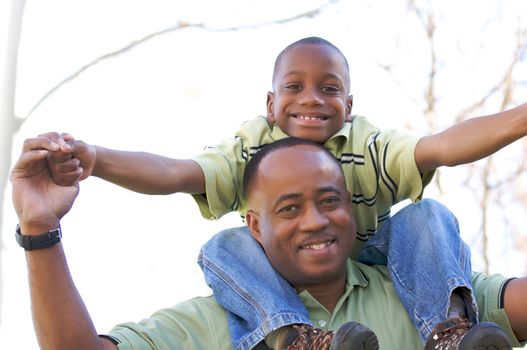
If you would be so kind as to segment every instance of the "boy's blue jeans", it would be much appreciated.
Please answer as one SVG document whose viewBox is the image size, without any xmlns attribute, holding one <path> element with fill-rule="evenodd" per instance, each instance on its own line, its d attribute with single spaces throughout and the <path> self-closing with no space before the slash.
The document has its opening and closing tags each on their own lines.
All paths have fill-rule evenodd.
<svg viewBox="0 0 527 350">
<path fill-rule="evenodd" d="M 378 264 L 387 265 L 398 295 L 424 341 L 436 324 L 446 319 L 450 296 L 453 290 L 464 286 L 470 295 L 465 295 L 470 320 L 477 323 L 477 310 L 471 284 L 470 250 L 460 238 L 457 220 L 449 210 L 438 202 L 428 199 L 405 207 L 388 220 L 364 246 L 357 260 L 367 264 Z M 219 233 L 203 246 L 198 261 L 217 301 L 228 311 L 228 320 L 231 336 L 235 349 L 252 349 L 271 332 L 283 326 L 293 324 L 311 324 L 307 310 L 292 286 L 273 269 L 259 244 L 252 238 L 246 226 L 226 230 Z"/>
</svg>

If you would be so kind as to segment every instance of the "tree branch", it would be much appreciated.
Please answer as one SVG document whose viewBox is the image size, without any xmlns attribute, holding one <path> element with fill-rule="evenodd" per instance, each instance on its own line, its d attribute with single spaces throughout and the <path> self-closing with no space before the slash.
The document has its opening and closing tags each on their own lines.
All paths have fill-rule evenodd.
<svg viewBox="0 0 527 350">
<path fill-rule="evenodd" d="M 157 37 L 176 31 L 189 28 L 196 28 L 212 32 L 227 32 L 241 30 L 254 29 L 267 26 L 284 24 L 304 18 L 312 18 L 320 14 L 326 8 L 331 5 L 341 1 L 342 0 L 330 0 L 318 8 L 289 17 L 277 20 L 248 25 L 236 26 L 221 28 L 211 28 L 202 23 L 189 23 L 184 21 L 180 21 L 173 26 L 151 33 L 124 46 L 111 52 L 107 53 L 96 58 L 59 82 L 44 94 L 30 110 L 23 119 L 26 120 L 52 95 L 65 84 L 73 80 L 85 71 L 103 61 L 123 54 L 140 45 Z"/>
</svg>

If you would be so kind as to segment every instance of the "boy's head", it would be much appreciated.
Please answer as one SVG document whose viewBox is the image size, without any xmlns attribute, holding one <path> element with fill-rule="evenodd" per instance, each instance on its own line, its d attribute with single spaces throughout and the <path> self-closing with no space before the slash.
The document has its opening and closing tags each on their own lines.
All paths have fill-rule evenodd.
<svg viewBox="0 0 527 350">
<path fill-rule="evenodd" d="M 244 187 L 248 203 L 246 220 L 252 235 L 262 246 L 272 266 L 296 288 L 301 290 L 324 286 L 326 290 L 334 287 L 336 283 L 344 284 L 346 276 L 346 262 L 355 241 L 355 225 L 352 215 L 350 194 L 347 190 L 342 169 L 337 159 L 320 144 L 307 140 L 291 137 L 276 141 L 266 146 L 252 157 L 247 166 L 244 175 Z"/>
<path fill-rule="evenodd" d="M 270 122 L 275 123 L 286 133 L 291 136 L 307 139 L 320 143 L 324 143 L 343 126 L 345 121 L 351 121 L 352 97 L 349 93 L 350 87 L 349 67 L 347 60 L 338 48 L 326 40 L 314 37 L 298 40 L 287 47 L 277 56 L 273 77 L 273 92 L 268 92 L 267 101 L 267 117 Z"/>
</svg>

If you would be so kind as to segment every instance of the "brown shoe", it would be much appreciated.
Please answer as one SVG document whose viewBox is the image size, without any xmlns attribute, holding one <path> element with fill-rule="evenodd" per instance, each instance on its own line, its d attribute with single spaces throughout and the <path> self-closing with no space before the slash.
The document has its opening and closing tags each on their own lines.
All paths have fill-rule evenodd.
<svg viewBox="0 0 527 350">
<path fill-rule="evenodd" d="M 335 332 L 331 331 L 327 331 L 307 325 L 292 325 L 289 334 L 286 338 L 292 340 L 285 348 L 287 350 L 378 350 L 379 348 L 376 335 L 368 327 L 356 322 L 348 322 L 343 325 Z"/>
<path fill-rule="evenodd" d="M 497 324 L 489 322 L 482 322 L 474 325 L 465 318 L 453 318 L 442 322 L 437 325 L 429 336 L 425 345 L 425 350 L 510 350 L 512 347 L 505 332 Z"/>
</svg>

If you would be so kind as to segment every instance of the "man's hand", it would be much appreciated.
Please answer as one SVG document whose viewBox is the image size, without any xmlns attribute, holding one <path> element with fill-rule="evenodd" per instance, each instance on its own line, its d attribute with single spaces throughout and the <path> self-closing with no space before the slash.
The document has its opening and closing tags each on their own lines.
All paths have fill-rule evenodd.
<svg viewBox="0 0 527 350">
<path fill-rule="evenodd" d="M 46 138 L 60 146 L 60 149 L 48 153 L 47 159 L 50 172 L 53 179 L 57 184 L 64 186 L 70 186 L 79 180 L 83 180 L 91 175 L 95 164 L 96 151 L 94 147 L 79 140 L 75 140 L 70 134 L 64 133 L 49 132 L 38 136 L 41 138 Z"/>
<path fill-rule="evenodd" d="M 48 167 L 47 158 L 50 152 L 58 152 L 62 146 L 45 137 L 29 138 L 24 143 L 22 153 L 11 172 L 11 179 L 13 190 L 13 203 L 19 219 L 20 225 L 24 234 L 38 234 L 57 227 L 61 218 L 70 210 L 79 190 L 78 180 L 69 186 L 58 186 L 52 179 Z"/>
</svg>

